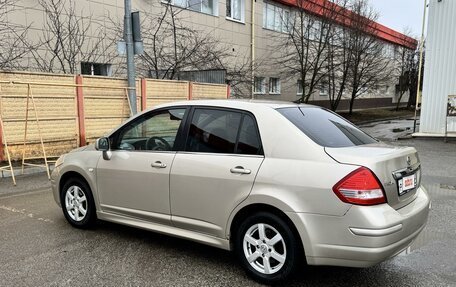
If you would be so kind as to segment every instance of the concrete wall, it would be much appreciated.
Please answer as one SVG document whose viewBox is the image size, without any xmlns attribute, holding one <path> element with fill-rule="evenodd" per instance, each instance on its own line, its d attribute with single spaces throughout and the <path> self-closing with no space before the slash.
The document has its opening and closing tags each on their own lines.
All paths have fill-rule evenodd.
<svg viewBox="0 0 456 287">
<path fill-rule="evenodd" d="M 21 159 L 24 151 L 24 157 L 36 157 L 42 155 L 41 142 L 42 138 L 48 156 L 58 156 L 74 148 L 90 143 L 119 125 L 130 116 L 130 109 L 126 89 L 126 79 L 88 76 L 60 75 L 36 73 L 0 72 L 0 114 L 3 121 L 3 130 L 0 130 L 0 161 L 5 158 L 4 145 L 6 141 L 13 159 Z M 137 83 L 138 99 L 138 110 L 142 110 L 164 103 L 179 100 L 202 99 L 227 99 L 227 85 L 210 85 L 181 81 L 169 81 L 149 79 L 139 79 Z M 27 98 L 29 105 L 28 120 L 26 120 L 27 106 Z M 27 129 L 26 146 L 23 145 Z"/>
</svg>

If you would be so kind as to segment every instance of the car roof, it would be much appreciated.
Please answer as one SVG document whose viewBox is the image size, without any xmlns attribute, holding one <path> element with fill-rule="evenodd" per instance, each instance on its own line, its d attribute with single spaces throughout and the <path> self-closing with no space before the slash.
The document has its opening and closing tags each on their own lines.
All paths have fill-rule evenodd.
<svg viewBox="0 0 456 287">
<path fill-rule="evenodd" d="M 184 106 L 206 106 L 221 107 L 242 109 L 253 110 L 260 107 L 268 107 L 274 109 L 290 107 L 298 107 L 311 106 L 304 104 L 297 104 L 292 102 L 278 101 L 268 100 L 246 99 L 228 99 L 220 100 L 214 99 L 212 100 L 199 100 L 183 101 L 173 102 L 165 104 L 155 107 Z"/>
</svg>

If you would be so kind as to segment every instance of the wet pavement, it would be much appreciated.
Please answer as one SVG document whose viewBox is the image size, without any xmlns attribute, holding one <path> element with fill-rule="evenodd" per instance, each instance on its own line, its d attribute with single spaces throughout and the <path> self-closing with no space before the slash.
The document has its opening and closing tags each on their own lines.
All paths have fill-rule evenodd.
<svg viewBox="0 0 456 287">
<path fill-rule="evenodd" d="M 408 119 L 402 119 L 382 121 L 364 124 L 360 125 L 361 129 L 372 136 L 380 140 L 387 141 L 394 141 L 405 138 L 409 138 L 413 132 L 414 125 L 414 121 L 413 117 Z"/>
<path fill-rule="evenodd" d="M 44 174 L 18 178 L 18 187 L 13 187 L 7 179 L 0 179 L 0 286 L 191 286 L 260 286 L 246 277 L 231 253 L 207 246 L 146 231 L 100 221 L 93 230 L 79 230 L 71 227 L 65 220 L 61 211 L 54 202 Z M 456 188 L 456 142 L 445 143 L 441 140 L 410 139 L 397 141 L 384 137 L 394 144 L 415 146 L 419 152 L 422 164 L 423 183 L 432 198 L 432 208 L 427 226 L 408 251 L 379 265 L 365 269 L 330 267 L 306 267 L 286 286 L 456 286 Z"/>
<path fill-rule="evenodd" d="M 68 224 L 54 202 L 50 191 L 46 191 L 0 197 L 0 240 L 1 244 L 0 257 L 0 286 L 91 286 L 95 285 L 112 286 L 259 286 L 255 282 L 251 281 L 238 266 L 233 256 L 228 252 L 187 241 L 132 228 L 104 222 L 100 222 L 95 229 L 86 231 L 73 228 Z M 409 254 L 402 254 L 379 265 L 365 269 L 330 267 L 307 267 L 287 286 L 456 286 L 456 280 L 456 228 L 456 191 L 442 189 L 436 184 L 432 184 L 427 187 L 433 202 L 428 225 L 412 247 Z"/>
</svg>

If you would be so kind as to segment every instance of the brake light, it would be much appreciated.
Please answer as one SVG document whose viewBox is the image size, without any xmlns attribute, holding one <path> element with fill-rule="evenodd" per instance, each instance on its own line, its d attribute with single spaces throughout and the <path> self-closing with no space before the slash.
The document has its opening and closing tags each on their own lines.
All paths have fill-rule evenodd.
<svg viewBox="0 0 456 287">
<path fill-rule="evenodd" d="M 344 202 L 359 205 L 373 205 L 386 203 L 386 198 L 382 187 L 376 176 L 368 168 L 360 167 L 339 181 L 333 188 L 334 193 Z"/>
</svg>

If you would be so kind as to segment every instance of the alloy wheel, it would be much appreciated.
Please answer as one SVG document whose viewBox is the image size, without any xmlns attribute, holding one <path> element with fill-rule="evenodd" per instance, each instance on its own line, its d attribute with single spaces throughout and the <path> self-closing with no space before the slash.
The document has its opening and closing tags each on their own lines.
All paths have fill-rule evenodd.
<svg viewBox="0 0 456 287">
<path fill-rule="evenodd" d="M 73 185 L 67 189 L 65 196 L 65 205 L 66 211 L 69 217 L 73 220 L 77 222 L 83 221 L 86 215 L 88 207 L 88 203 L 87 198 L 83 190 L 79 186 Z"/>
<path fill-rule="evenodd" d="M 243 240 L 243 248 L 244 254 L 249 264 L 257 271 L 263 274 L 273 274 L 279 271 L 285 264 L 287 253 L 285 242 L 283 237 L 273 226 L 263 223 L 259 223 L 250 227 L 245 234 Z"/>
</svg>

